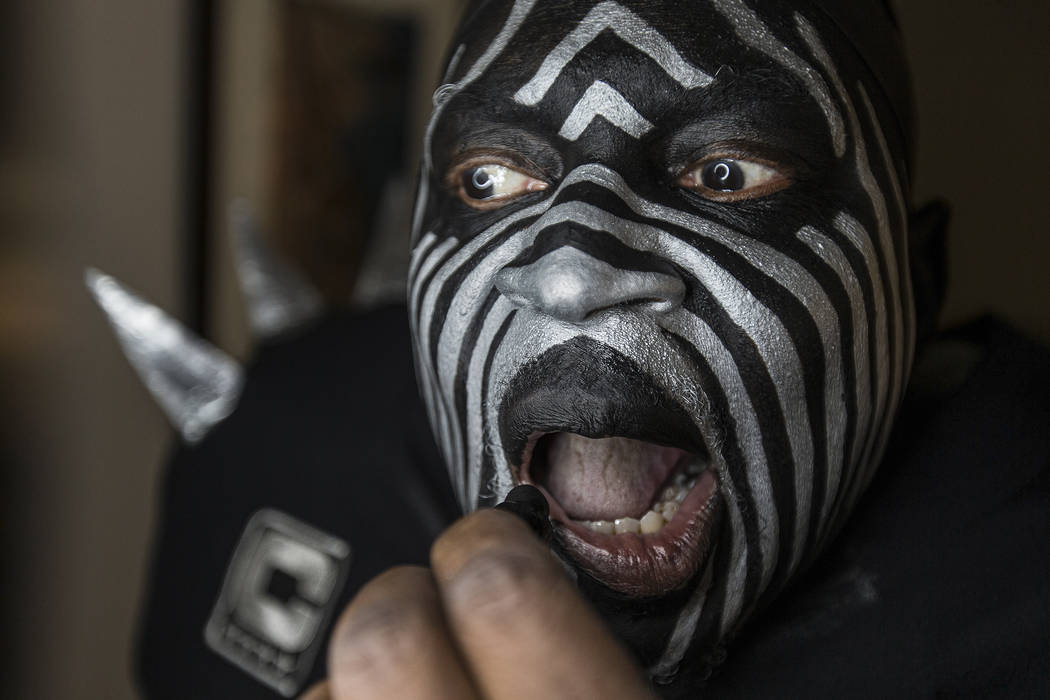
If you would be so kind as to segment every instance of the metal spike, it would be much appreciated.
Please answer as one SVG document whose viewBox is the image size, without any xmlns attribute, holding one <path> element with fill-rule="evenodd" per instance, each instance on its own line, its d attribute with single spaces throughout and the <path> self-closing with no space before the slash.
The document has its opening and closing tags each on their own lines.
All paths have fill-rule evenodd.
<svg viewBox="0 0 1050 700">
<path fill-rule="evenodd" d="M 268 339 L 300 327 L 320 315 L 323 305 L 320 293 L 297 271 L 276 257 L 262 236 L 249 205 L 243 199 L 232 203 L 229 208 L 229 220 L 232 233 L 237 272 L 248 309 L 249 323 L 254 336 L 259 339 Z"/>
<path fill-rule="evenodd" d="M 138 297 L 112 277 L 89 267 L 85 272 L 85 283 L 99 305 L 105 313 L 127 358 L 166 415 L 188 444 L 196 443 L 234 410 L 243 386 L 243 371 L 238 362 L 224 352 L 198 337 L 162 310 Z"/>
</svg>

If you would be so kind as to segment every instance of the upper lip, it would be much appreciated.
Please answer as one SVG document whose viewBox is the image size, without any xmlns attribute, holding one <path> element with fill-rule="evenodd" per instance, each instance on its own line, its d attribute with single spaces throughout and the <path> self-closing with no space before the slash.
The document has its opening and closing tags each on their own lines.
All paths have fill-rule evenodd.
<svg viewBox="0 0 1050 700">
<path fill-rule="evenodd" d="M 499 427 L 502 444 L 509 463 L 520 468 L 530 438 L 538 433 L 569 432 L 592 438 L 617 436 L 676 447 L 692 452 L 705 452 L 704 436 L 687 411 L 631 360 L 608 346 L 581 335 L 549 350 L 521 370 L 509 384 L 499 411 Z"/>
</svg>

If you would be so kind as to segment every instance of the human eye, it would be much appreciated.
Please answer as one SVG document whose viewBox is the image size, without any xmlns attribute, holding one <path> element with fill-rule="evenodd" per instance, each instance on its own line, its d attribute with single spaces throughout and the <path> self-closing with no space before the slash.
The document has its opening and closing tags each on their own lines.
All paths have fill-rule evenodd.
<svg viewBox="0 0 1050 700">
<path fill-rule="evenodd" d="M 470 206 L 479 209 L 492 209 L 500 207 L 525 194 L 544 190 L 548 187 L 548 183 L 507 165 L 494 162 L 481 162 L 476 161 L 464 163 L 452 172 L 452 184 L 461 200 Z"/>
<path fill-rule="evenodd" d="M 791 179 L 775 164 L 753 159 L 724 156 L 710 156 L 690 165 L 679 176 L 675 184 L 707 198 L 717 201 L 737 201 L 765 196 L 791 185 Z"/>
</svg>

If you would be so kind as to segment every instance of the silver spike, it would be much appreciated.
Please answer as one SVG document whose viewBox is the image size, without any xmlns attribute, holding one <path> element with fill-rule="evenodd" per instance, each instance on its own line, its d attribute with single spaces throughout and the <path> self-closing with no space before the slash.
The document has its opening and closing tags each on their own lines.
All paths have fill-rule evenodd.
<svg viewBox="0 0 1050 700">
<path fill-rule="evenodd" d="M 298 272 L 275 256 L 262 236 L 249 205 L 243 199 L 230 204 L 228 216 L 232 234 L 237 273 L 247 305 L 250 328 L 257 339 L 267 339 L 300 327 L 319 315 L 323 305 L 320 293 Z"/>
<path fill-rule="evenodd" d="M 162 310 L 138 297 L 112 277 L 89 267 L 85 272 L 85 283 L 99 305 L 105 313 L 127 358 L 166 415 L 187 443 L 196 443 L 234 410 L 243 386 L 243 370 L 237 361 L 219 349 L 194 334 Z"/>
</svg>

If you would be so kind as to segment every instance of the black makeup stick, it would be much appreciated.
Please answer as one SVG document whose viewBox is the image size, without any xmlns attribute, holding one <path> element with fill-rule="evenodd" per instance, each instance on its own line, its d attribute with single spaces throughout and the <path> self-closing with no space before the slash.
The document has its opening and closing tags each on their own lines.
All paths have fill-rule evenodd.
<svg viewBox="0 0 1050 700">
<path fill-rule="evenodd" d="M 552 528 L 549 516 L 549 508 L 546 498 L 536 487 L 526 484 L 522 484 L 512 488 L 503 502 L 495 506 L 496 509 L 512 513 L 519 517 L 546 543 L 550 544 L 552 536 Z"/>
</svg>

